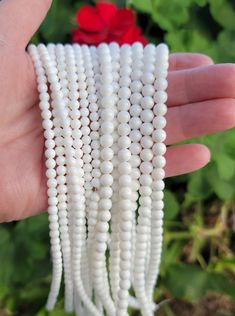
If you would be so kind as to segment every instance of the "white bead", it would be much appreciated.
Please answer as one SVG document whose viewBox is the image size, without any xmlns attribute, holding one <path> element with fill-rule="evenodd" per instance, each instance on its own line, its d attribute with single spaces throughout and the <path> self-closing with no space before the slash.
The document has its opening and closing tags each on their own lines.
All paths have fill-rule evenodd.
<svg viewBox="0 0 235 316">
<path fill-rule="evenodd" d="M 140 141 L 142 136 L 140 132 L 141 131 L 136 130 L 132 130 L 130 133 L 130 138 L 132 141 L 133 142 L 138 142 Z"/>
<path fill-rule="evenodd" d="M 153 149 L 151 150 L 153 150 L 153 154 L 156 155 L 164 155 L 166 151 L 166 145 L 162 143 L 157 143 L 153 145 Z"/>
<path fill-rule="evenodd" d="M 125 136 L 129 134 L 130 134 L 130 128 L 129 124 L 125 123 L 121 123 L 123 124 L 119 124 L 118 128 L 118 132 L 120 136 Z"/>
<path fill-rule="evenodd" d="M 137 104 L 133 104 L 130 108 L 130 112 L 131 116 L 139 116 L 141 114 L 142 110 L 141 106 Z"/>
<path fill-rule="evenodd" d="M 148 149 L 143 149 L 140 154 L 141 159 L 144 161 L 151 161 L 153 157 L 153 155 L 152 150 Z"/>
<path fill-rule="evenodd" d="M 143 98 L 141 94 L 137 92 L 136 92 L 132 94 L 130 98 L 131 105 L 132 104 L 139 104 L 141 102 L 142 98 Z"/>
<path fill-rule="evenodd" d="M 165 103 L 167 100 L 167 93 L 164 91 L 158 91 L 154 93 L 154 101 L 157 103 Z"/>
<path fill-rule="evenodd" d="M 113 143 L 113 137 L 109 134 L 104 134 L 106 135 L 102 135 L 100 139 L 100 144 L 104 147 L 111 147 Z"/>
<path fill-rule="evenodd" d="M 131 154 L 130 150 L 129 150 L 125 148 L 123 149 L 121 149 L 118 153 L 118 157 L 120 161 L 126 161 L 130 160 L 131 156 Z"/>
<path fill-rule="evenodd" d="M 140 168 L 141 172 L 145 174 L 149 174 L 153 171 L 153 167 L 151 162 L 147 161 L 145 161 L 141 163 Z"/>
<path fill-rule="evenodd" d="M 142 134 L 142 135 L 147 136 L 152 134 L 153 130 L 153 125 L 150 123 L 143 123 L 140 128 L 140 130 Z"/>
<path fill-rule="evenodd" d="M 161 180 L 165 177 L 165 173 L 163 169 L 161 168 L 157 168 L 153 170 L 152 175 L 154 180 Z"/>
<path fill-rule="evenodd" d="M 113 164 L 109 161 L 105 161 L 101 163 L 100 168 L 102 173 L 107 174 L 111 173 L 113 169 Z"/>
<path fill-rule="evenodd" d="M 154 88 L 160 91 L 162 90 L 163 91 L 167 89 L 168 85 L 167 80 L 164 78 L 156 78 L 156 79 L 154 83 Z"/>
<path fill-rule="evenodd" d="M 131 90 L 127 87 L 121 87 L 119 90 L 118 95 L 121 99 L 124 98 L 122 99 L 127 99 L 129 98 L 131 94 Z"/>
<path fill-rule="evenodd" d="M 141 81 L 135 80 L 136 81 L 132 81 L 130 84 L 130 88 L 133 93 L 136 92 L 140 92 L 142 88 L 143 85 L 142 85 Z"/>
<path fill-rule="evenodd" d="M 160 129 L 157 129 L 153 132 L 152 137 L 154 142 L 160 142 L 158 143 L 165 141 L 166 137 L 166 132 L 164 130 Z"/>
<path fill-rule="evenodd" d="M 130 124 L 131 129 L 138 129 L 140 128 L 142 123 L 139 117 L 132 117 L 130 120 L 129 124 Z"/>
<path fill-rule="evenodd" d="M 147 149 L 151 148 L 153 144 L 153 140 L 151 136 L 143 136 L 141 139 L 141 145 L 142 147 Z"/>
<path fill-rule="evenodd" d="M 147 109 L 141 112 L 141 120 L 144 122 L 148 123 L 152 121 L 154 116 L 152 111 L 148 109 Z"/>
<path fill-rule="evenodd" d="M 120 123 L 127 123 L 130 119 L 130 114 L 126 111 L 122 111 L 118 113 L 118 119 Z"/>
<path fill-rule="evenodd" d="M 143 96 L 153 96 L 154 92 L 155 92 L 155 90 L 153 86 L 149 84 L 145 85 L 144 85 L 142 89 L 142 92 Z"/>
<path fill-rule="evenodd" d="M 166 124 L 166 119 L 162 116 L 158 116 L 153 119 L 153 124 L 154 128 L 158 129 L 162 129 L 165 128 Z"/>
<path fill-rule="evenodd" d="M 153 159 L 153 166 L 156 168 L 161 168 L 165 167 L 166 163 L 166 159 L 162 156 L 155 156 Z"/>
<path fill-rule="evenodd" d="M 109 134 L 113 132 L 114 128 L 114 126 L 112 122 L 106 122 L 108 121 L 101 123 L 101 131 L 105 134 Z"/>
<path fill-rule="evenodd" d="M 154 106 L 154 102 L 152 97 L 148 96 L 146 96 L 142 98 L 140 103 L 141 103 L 142 108 L 145 109 L 150 109 Z"/>
<path fill-rule="evenodd" d="M 131 144 L 131 141 L 129 137 L 127 136 L 121 136 L 118 140 L 118 144 L 120 148 L 129 148 Z"/>
<path fill-rule="evenodd" d="M 130 148 L 131 153 L 135 155 L 138 155 L 141 151 L 141 145 L 138 143 L 131 143 Z"/>
<path fill-rule="evenodd" d="M 153 83 L 155 78 L 154 79 L 154 75 L 150 72 L 146 72 L 148 73 L 144 73 L 141 77 L 141 80 L 143 84 L 148 85 L 146 84 L 151 84 Z"/>
</svg>

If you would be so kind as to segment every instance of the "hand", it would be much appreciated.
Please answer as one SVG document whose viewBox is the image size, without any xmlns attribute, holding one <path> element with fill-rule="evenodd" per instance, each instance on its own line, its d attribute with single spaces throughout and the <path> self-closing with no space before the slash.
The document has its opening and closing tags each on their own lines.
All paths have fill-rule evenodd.
<svg viewBox="0 0 235 316">
<path fill-rule="evenodd" d="M 0 140 L 0 221 L 8 221 L 21 219 L 47 210 L 46 181 L 44 163 L 44 143 L 40 112 L 38 105 L 38 97 L 35 73 L 31 59 L 25 50 L 26 45 L 46 14 L 51 4 L 51 0 L 2 0 L 0 4 Z M 235 125 L 235 77 L 235 65 L 230 64 L 214 65 L 211 59 L 205 55 L 184 53 L 170 55 L 169 83 L 168 92 L 169 96 L 168 103 L 169 110 L 167 116 L 167 146 L 182 140 L 230 128 Z M 191 172 L 200 168 L 207 164 L 210 158 L 209 150 L 203 145 L 195 144 L 169 147 L 166 156 L 167 161 L 166 172 L 167 177 Z"/>
</svg>

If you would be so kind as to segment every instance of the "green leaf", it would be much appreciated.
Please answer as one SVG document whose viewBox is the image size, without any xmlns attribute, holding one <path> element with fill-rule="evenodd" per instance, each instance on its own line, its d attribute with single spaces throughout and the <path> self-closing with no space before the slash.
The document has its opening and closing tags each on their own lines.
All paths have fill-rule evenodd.
<svg viewBox="0 0 235 316">
<path fill-rule="evenodd" d="M 235 30 L 235 25 L 234 20 L 235 22 L 235 11 L 233 6 L 231 2 L 227 0 L 210 0 L 210 10 L 213 17 L 218 23 L 226 29 L 231 30 Z"/>
<path fill-rule="evenodd" d="M 71 31 L 73 27 L 73 20 L 75 17 L 75 11 L 73 11 L 71 5 L 62 4 L 62 2 L 58 0 L 54 0 L 52 3 L 52 6 L 46 18 L 43 22 L 40 28 L 39 32 L 41 35 L 44 41 L 49 42 L 64 42 L 69 39 Z"/>
<path fill-rule="evenodd" d="M 202 200 L 206 198 L 210 195 L 211 191 L 211 187 L 209 185 L 204 173 L 205 169 L 201 169 L 203 170 L 200 170 L 191 174 L 188 182 L 188 188 L 187 186 L 188 191 L 188 195 L 190 196 L 192 201 L 198 201 Z"/>
<path fill-rule="evenodd" d="M 177 215 L 179 213 L 180 207 L 175 195 L 175 194 L 168 190 L 165 190 L 164 195 L 164 219 L 167 221 L 174 219 Z"/>
<path fill-rule="evenodd" d="M 219 177 L 224 180 L 229 180 L 234 177 L 235 171 L 235 160 L 231 158 L 227 155 L 223 153 L 218 153 L 214 158 L 216 162 L 218 170 Z"/>
<path fill-rule="evenodd" d="M 199 268 L 195 266 L 183 264 L 175 264 L 170 267 L 164 279 L 164 282 L 168 289 L 172 293 L 174 297 L 187 300 L 187 301 L 196 302 L 202 298 L 208 291 L 216 291 L 224 293 L 230 296 L 234 299 L 235 297 L 235 284 L 228 280 L 225 276 L 221 274 L 204 271 Z"/>
<path fill-rule="evenodd" d="M 215 168 L 216 164 L 215 163 L 211 163 L 205 170 L 205 175 L 213 190 L 221 200 L 227 201 L 231 200 L 233 196 L 235 193 L 234 179 L 229 180 L 231 181 L 225 180 L 223 180 L 220 176 L 217 170 L 217 168 Z"/>
<path fill-rule="evenodd" d="M 187 8 L 190 4 L 190 0 L 184 0 L 180 1 L 176 0 L 164 0 L 166 1 L 161 1 L 157 2 L 154 6 L 154 10 L 152 12 L 152 17 L 155 22 L 164 30 L 170 31 L 171 30 L 173 31 L 175 28 L 180 26 L 187 22 L 189 18 L 189 13 L 187 9 Z"/>
<path fill-rule="evenodd" d="M 219 33 L 217 40 L 217 48 L 219 56 L 221 60 L 225 60 L 225 57 L 227 62 L 234 62 L 235 60 L 235 40 L 234 42 L 235 34 L 235 30 L 229 30 L 225 29 Z"/>
<path fill-rule="evenodd" d="M 138 0 L 133 0 L 129 1 L 130 5 L 133 5 L 137 10 L 147 13 L 151 13 L 153 8 L 152 3 L 154 2 L 151 0 L 144 0 L 146 1 Z"/>
</svg>

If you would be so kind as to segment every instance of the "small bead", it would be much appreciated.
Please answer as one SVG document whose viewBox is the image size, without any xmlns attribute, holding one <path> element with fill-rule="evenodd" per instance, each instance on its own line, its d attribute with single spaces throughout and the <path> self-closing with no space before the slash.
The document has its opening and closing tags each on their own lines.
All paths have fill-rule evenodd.
<svg viewBox="0 0 235 316">
<path fill-rule="evenodd" d="M 166 145 L 162 143 L 157 143 L 153 145 L 153 149 L 151 150 L 153 150 L 153 154 L 156 155 L 164 155 L 166 151 Z"/>
<path fill-rule="evenodd" d="M 143 123 L 140 128 L 140 130 L 142 134 L 142 135 L 147 136 L 152 134 L 153 130 L 153 125 L 150 123 Z"/>
<path fill-rule="evenodd" d="M 137 117 L 141 114 L 142 110 L 141 106 L 137 104 L 133 104 L 130 108 L 130 112 L 131 116 L 136 117 L 137 115 Z"/>
<path fill-rule="evenodd" d="M 154 116 L 153 113 L 153 111 L 148 109 L 145 110 L 141 112 L 141 120 L 144 122 L 148 123 L 152 121 Z"/>
<path fill-rule="evenodd" d="M 130 119 L 130 114 L 126 111 L 122 111 L 118 113 L 118 119 L 120 123 L 127 123 Z"/>
<path fill-rule="evenodd" d="M 156 168 L 163 168 L 166 164 L 166 159 L 162 156 L 155 156 L 153 159 L 153 166 Z"/>
<path fill-rule="evenodd" d="M 155 90 L 153 86 L 149 84 L 145 85 L 144 85 L 142 89 L 142 92 L 143 96 L 150 96 L 150 97 L 154 95 Z"/>
<path fill-rule="evenodd" d="M 119 98 L 124 99 L 128 99 L 131 95 L 131 90 L 127 87 L 121 87 L 118 92 L 118 94 Z"/>
<path fill-rule="evenodd" d="M 164 78 L 156 78 L 156 79 L 154 83 L 154 87 L 155 89 L 160 91 L 163 90 L 163 91 L 167 89 L 168 85 L 167 80 Z"/>
<path fill-rule="evenodd" d="M 150 109 L 154 106 L 154 102 L 152 97 L 148 96 L 146 96 L 142 98 L 141 101 L 141 105 L 143 109 Z"/>
<path fill-rule="evenodd" d="M 142 91 L 141 90 L 143 85 L 142 85 L 141 81 L 135 80 L 134 82 L 133 80 L 130 84 L 130 88 L 132 92 L 133 93 Z"/>
<path fill-rule="evenodd" d="M 126 136 L 121 136 L 118 140 L 118 144 L 120 148 L 126 148 L 130 147 L 131 143 L 130 137 Z"/>
<path fill-rule="evenodd" d="M 152 150 L 148 149 L 143 149 L 140 154 L 140 158 L 144 161 L 151 161 L 153 157 L 153 155 Z"/>
<path fill-rule="evenodd" d="M 145 174 L 149 174 L 153 171 L 153 167 L 151 162 L 145 161 L 141 163 L 140 168 L 141 172 Z"/>
<path fill-rule="evenodd" d="M 157 103 L 165 103 L 167 100 L 167 93 L 164 91 L 158 91 L 154 93 L 154 101 Z"/>
<path fill-rule="evenodd" d="M 164 141 L 165 141 L 166 137 L 166 132 L 163 130 L 161 129 L 157 129 L 153 132 L 152 137 L 152 138 L 154 142 L 158 142 L 160 143 Z"/>
<path fill-rule="evenodd" d="M 158 116 L 154 118 L 153 123 L 154 128 L 158 129 L 162 129 L 165 128 L 166 124 L 166 119 L 162 116 Z"/>
</svg>

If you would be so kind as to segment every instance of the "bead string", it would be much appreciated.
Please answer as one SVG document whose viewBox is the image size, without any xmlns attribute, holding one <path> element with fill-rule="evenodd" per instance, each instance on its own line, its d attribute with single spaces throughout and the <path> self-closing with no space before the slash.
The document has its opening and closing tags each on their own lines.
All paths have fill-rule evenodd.
<svg viewBox="0 0 235 316">
<path fill-rule="evenodd" d="M 166 147 L 164 143 L 166 136 L 164 129 L 166 124 L 167 76 L 169 55 L 167 46 L 163 44 L 156 46 L 150 44 L 144 47 L 139 43 L 119 47 L 116 43 L 101 44 L 97 47 L 84 45 L 50 45 L 29 46 L 29 52 L 34 63 L 37 78 L 41 113 L 45 140 L 45 145 L 49 224 L 53 270 L 51 288 L 47 303 L 47 309 L 52 310 L 56 303 L 64 269 L 65 297 L 65 311 L 70 312 L 75 311 L 76 315 L 89 315 L 128 316 L 128 307 L 139 308 L 143 316 L 153 316 L 158 306 L 153 302 L 153 294 L 159 271 L 163 237 L 163 206 L 164 172 Z M 131 286 L 136 296 L 131 296 L 129 292 Z"/>
</svg>

